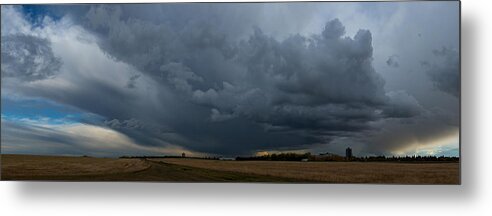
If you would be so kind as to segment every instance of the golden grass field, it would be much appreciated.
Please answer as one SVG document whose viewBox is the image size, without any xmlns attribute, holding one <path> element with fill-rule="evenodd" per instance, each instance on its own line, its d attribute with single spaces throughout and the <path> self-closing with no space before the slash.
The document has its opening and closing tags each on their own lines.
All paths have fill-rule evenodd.
<svg viewBox="0 0 492 216">
<path fill-rule="evenodd" d="M 45 180 L 68 181 L 159 181 L 182 182 L 286 182 L 295 181 L 295 179 L 288 179 L 280 177 L 276 177 L 225 171 L 220 171 L 176 165 L 172 164 L 142 159 L 119 159 L 80 157 L 48 156 L 16 155 L 1 155 L 1 180 Z"/>
<path fill-rule="evenodd" d="M 378 162 L 298 162 L 276 161 L 226 161 L 168 158 L 164 159 L 152 159 L 164 162 L 179 165 L 224 171 L 229 171 L 289 178 L 296 179 L 300 181 L 308 181 L 338 183 L 384 183 L 407 184 L 459 184 L 459 163 L 400 163 Z"/>
<path fill-rule="evenodd" d="M 112 159 L 77 157 L 45 156 L 15 155 L 1 155 L 1 180 L 58 180 L 81 181 L 161 181 L 184 182 L 242 182 L 325 183 L 371 183 L 404 184 L 459 184 L 460 180 L 459 173 L 459 163 L 400 163 L 378 162 L 295 162 L 273 161 L 227 161 L 180 158 L 146 159 Z"/>
<path fill-rule="evenodd" d="M 19 177 L 30 176 L 34 177 L 50 175 L 56 176 L 75 175 L 91 175 L 103 173 L 110 174 L 117 173 L 138 171 L 150 167 L 144 161 L 128 159 L 111 159 L 101 158 L 79 157 L 49 156 L 12 155 L 2 155 L 1 160 L 2 176 L 15 177 Z"/>
</svg>

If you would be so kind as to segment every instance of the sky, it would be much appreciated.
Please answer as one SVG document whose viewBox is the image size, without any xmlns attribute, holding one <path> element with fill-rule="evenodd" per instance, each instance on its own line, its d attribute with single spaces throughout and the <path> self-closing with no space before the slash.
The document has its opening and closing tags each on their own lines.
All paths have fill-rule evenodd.
<svg viewBox="0 0 492 216">
<path fill-rule="evenodd" d="M 459 32 L 459 1 L 420 2 L 321 2 L 287 3 L 227 3 L 33 5 L 1 5 L 1 153 L 56 155 L 86 155 L 108 157 L 127 155 L 180 155 L 182 151 L 193 156 L 242 156 L 268 153 L 289 152 L 333 153 L 343 155 L 345 148 L 352 148 L 355 156 L 388 155 L 414 155 L 459 156 L 460 85 Z"/>
</svg>

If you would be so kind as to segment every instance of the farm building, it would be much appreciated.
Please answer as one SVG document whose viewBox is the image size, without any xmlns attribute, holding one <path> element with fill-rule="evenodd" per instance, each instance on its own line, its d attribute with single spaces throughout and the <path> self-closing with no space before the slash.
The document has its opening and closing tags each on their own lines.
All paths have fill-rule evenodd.
<svg viewBox="0 0 492 216">
<path fill-rule="evenodd" d="M 352 156 L 352 150 L 349 146 L 346 150 L 346 158 L 348 159 L 352 158 L 353 154 Z"/>
</svg>

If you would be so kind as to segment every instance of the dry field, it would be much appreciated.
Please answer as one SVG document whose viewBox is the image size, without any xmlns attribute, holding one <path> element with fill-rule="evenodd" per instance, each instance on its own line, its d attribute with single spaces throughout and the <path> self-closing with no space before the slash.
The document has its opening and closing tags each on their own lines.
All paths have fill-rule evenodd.
<svg viewBox="0 0 492 216">
<path fill-rule="evenodd" d="M 47 156 L 17 155 L 1 155 L 1 180 L 52 180 L 75 181 L 160 181 L 183 182 L 270 182 L 297 183 L 301 182 L 316 183 L 378 183 L 401 184 L 459 184 L 459 163 L 412 163 L 340 162 L 290 162 L 268 161 L 226 161 L 179 158 L 153 159 L 114 159 L 79 157 Z"/>
<path fill-rule="evenodd" d="M 379 183 L 402 184 L 459 184 L 460 180 L 459 175 L 459 163 L 400 163 L 378 162 L 295 162 L 273 161 L 225 161 L 209 160 L 187 159 L 176 159 L 168 158 L 166 159 L 154 159 L 162 162 L 193 167 L 202 168 L 220 171 L 228 171 L 297 179 L 298 181 L 315 182 L 344 183 Z"/>
<path fill-rule="evenodd" d="M 141 160 L 123 159 L 92 158 L 88 157 L 75 157 L 53 156 L 12 155 L 1 155 L 1 165 L 2 177 L 6 177 L 16 179 L 34 179 L 46 176 L 69 176 L 94 175 L 103 173 L 108 174 L 112 174 L 126 172 L 132 172 L 142 170 L 149 168 L 148 164 Z"/>
<path fill-rule="evenodd" d="M 99 158 L 77 157 L 49 156 L 15 155 L 1 155 L 1 180 L 45 180 L 68 181 L 158 181 L 181 182 L 291 182 L 297 180 L 280 177 L 276 177 L 225 171 L 220 171 L 176 165 L 160 162 L 156 162 L 143 159 L 109 159 Z"/>
</svg>

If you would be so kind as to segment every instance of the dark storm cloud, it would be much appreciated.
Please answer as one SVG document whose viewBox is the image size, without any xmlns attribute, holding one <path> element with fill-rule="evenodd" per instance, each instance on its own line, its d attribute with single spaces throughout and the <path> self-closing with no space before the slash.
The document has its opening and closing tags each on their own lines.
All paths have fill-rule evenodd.
<svg viewBox="0 0 492 216">
<path fill-rule="evenodd" d="M 125 9 L 105 6 L 91 8 L 87 14 L 87 27 L 101 36 L 100 46 L 111 55 L 134 66 L 170 90 L 178 97 L 172 101 L 162 100 L 162 106 L 168 108 L 172 102 L 174 115 L 166 118 L 165 122 L 174 133 L 187 139 L 179 144 L 195 150 L 222 153 L 245 152 L 260 148 L 290 147 L 294 148 L 309 144 L 327 142 L 332 138 L 319 134 L 339 133 L 344 135 L 372 129 L 368 123 L 382 117 L 380 110 L 385 109 L 384 115 L 395 117 L 410 117 L 416 113 L 403 106 L 388 108 L 393 105 L 384 91 L 384 81 L 372 68 L 372 37 L 369 31 L 361 30 L 352 38 L 345 36 L 345 26 L 337 19 L 327 22 L 319 35 L 308 36 L 292 35 L 281 41 L 264 33 L 258 27 L 244 40 L 229 39 L 227 32 L 219 31 L 218 27 L 202 21 L 215 14 L 190 15 L 188 24 L 178 28 L 171 23 L 160 23 L 138 19 L 124 14 Z M 181 112 L 194 113 L 193 119 L 188 115 Z M 173 108 L 177 106 L 181 107 L 179 111 Z M 248 137 L 247 142 L 241 137 Z"/>
<path fill-rule="evenodd" d="M 440 49 L 433 50 L 433 53 L 437 60 L 432 64 L 423 65 L 427 68 L 427 72 L 433 82 L 435 87 L 440 90 L 456 97 L 459 97 L 460 93 L 459 63 L 459 53 L 455 50 L 447 47 L 443 47 Z"/>
<path fill-rule="evenodd" d="M 18 34 L 16 35 L 6 35 L 1 37 L 1 72 L 2 78 L 7 77 L 14 77 L 21 80 L 30 81 L 55 77 L 62 63 L 60 59 L 54 56 L 50 42 L 46 39 L 41 38 L 29 35 Z"/>
<path fill-rule="evenodd" d="M 420 115 L 420 114 L 426 110 L 420 105 L 416 99 L 407 93 L 403 91 L 398 91 L 394 92 L 389 92 L 387 95 L 391 98 L 389 103 L 383 110 L 383 114 L 387 117 L 396 117 L 396 118 L 400 117 L 408 118 Z"/>
<path fill-rule="evenodd" d="M 31 86 L 11 87 L 24 94 L 46 98 L 101 116 L 105 120 L 91 123 L 117 130 L 143 146 L 164 146 L 172 144 L 194 151 L 229 155 L 248 154 L 258 150 L 281 149 L 290 150 L 308 148 L 315 144 L 326 144 L 340 137 L 359 137 L 380 130 L 381 125 L 374 124 L 386 121 L 401 122 L 422 115 L 425 111 L 414 97 L 403 91 L 385 92 L 385 81 L 373 68 L 373 36 L 369 30 L 359 30 L 353 37 L 346 35 L 344 26 L 339 19 L 326 20 L 326 24 L 313 35 L 292 34 L 285 37 L 277 37 L 251 24 L 255 23 L 254 7 L 246 7 L 245 11 L 237 11 L 246 21 L 229 19 L 230 11 L 224 14 L 216 7 L 185 5 L 168 7 L 164 5 L 146 6 L 95 5 L 90 7 L 77 7 L 71 12 L 74 18 L 84 17 L 74 21 L 96 37 L 97 44 L 111 59 L 128 64 L 139 73 L 132 75 L 121 73 L 125 80 L 117 85 L 110 82 L 118 78 L 102 73 L 84 76 L 68 70 L 64 77 L 75 85 L 62 91 L 58 88 Z M 380 145 L 371 151 L 377 151 L 387 146 Z"/>
</svg>

